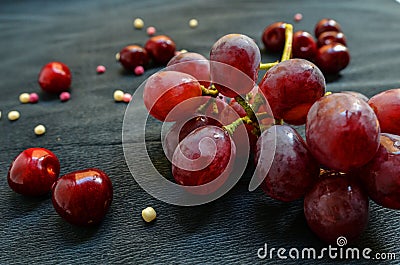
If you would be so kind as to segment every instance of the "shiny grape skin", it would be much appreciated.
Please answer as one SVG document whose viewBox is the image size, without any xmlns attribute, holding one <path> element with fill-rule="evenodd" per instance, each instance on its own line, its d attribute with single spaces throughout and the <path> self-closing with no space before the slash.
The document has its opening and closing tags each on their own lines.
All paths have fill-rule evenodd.
<svg viewBox="0 0 400 265">
<path fill-rule="evenodd" d="M 155 36 L 150 38 L 145 44 L 145 48 L 149 55 L 154 61 L 155 62 L 159 64 L 167 64 L 169 60 L 173 57 L 174 57 L 176 49 L 176 45 L 174 41 L 169 37 L 165 35 L 158 35 L 160 36 Z"/>
<path fill-rule="evenodd" d="M 188 99 L 201 96 L 202 92 L 199 82 L 193 77 L 185 73 L 173 71 L 162 71 L 154 74 L 148 79 L 145 85 L 143 93 L 144 103 L 147 109 L 152 116 L 161 121 L 173 121 L 178 120 L 195 112 L 198 106 L 192 102 L 186 101 L 186 104 L 182 104 L 174 113 L 167 117 L 167 116 L 174 107 Z"/>
<path fill-rule="evenodd" d="M 286 23 L 284 22 L 276 22 L 267 26 L 264 30 L 262 34 L 262 41 L 266 50 L 275 53 L 282 52 L 284 47 L 285 41 L 285 31 Z"/>
<path fill-rule="evenodd" d="M 336 175 L 321 177 L 310 191 L 305 195 L 304 202 L 304 214 L 309 227 L 320 239 L 329 244 L 335 244 L 338 237 L 343 236 L 350 242 L 355 241 L 364 231 L 368 225 L 369 213 L 369 204 L 368 197 L 365 192 L 356 181 L 346 175 Z"/>
<path fill-rule="evenodd" d="M 310 150 L 316 159 L 322 164 L 331 169 L 343 172 L 347 172 L 352 169 L 362 166 L 372 159 L 379 147 L 379 136 L 380 130 L 377 118 L 373 111 L 366 102 L 355 97 L 344 93 L 335 93 L 324 97 L 317 101 L 310 109 L 307 117 L 306 130 L 306 140 Z"/>
<path fill-rule="evenodd" d="M 324 32 L 318 37 L 317 42 L 317 46 L 320 47 L 321 47 L 328 44 L 335 43 L 340 43 L 344 45 L 345 46 L 347 46 L 347 40 L 345 36 L 342 32 L 332 31 L 327 31 L 325 32 Z"/>
<path fill-rule="evenodd" d="M 137 66 L 141 66 L 146 67 L 148 64 L 150 60 L 147 52 L 143 47 L 136 45 L 131 45 L 124 47 L 119 53 L 119 61 L 124 68 L 129 71 L 133 73 L 135 69 Z"/>
<path fill-rule="evenodd" d="M 293 58 L 298 58 L 305 59 L 309 61 L 314 61 L 317 53 L 317 47 L 316 42 L 312 35 L 308 32 L 304 31 L 298 31 L 294 33 L 293 37 L 292 52 Z"/>
<path fill-rule="evenodd" d="M 215 126 L 204 126 L 196 129 L 184 138 L 179 144 L 173 156 L 172 164 L 172 173 L 177 183 L 186 186 L 199 186 L 210 182 L 218 178 L 213 188 L 216 189 L 226 180 L 232 168 L 232 163 L 235 159 L 236 152 L 236 148 L 229 135 L 226 131 L 219 127 Z M 185 163 L 184 162 L 183 156 L 192 161 Z M 208 141 L 213 141 L 216 145 L 210 145 Z M 184 163 L 185 168 L 181 167 L 179 163 Z"/>
<path fill-rule="evenodd" d="M 304 59 L 291 59 L 282 62 L 268 70 L 259 84 L 260 89 L 264 94 L 276 119 L 282 119 L 287 123 L 295 125 L 305 124 L 308 111 L 312 104 L 324 95 L 326 86 L 325 79 L 323 75 L 316 65 Z"/>
<path fill-rule="evenodd" d="M 255 157 L 255 162 L 258 166 L 260 170 L 256 169 L 256 177 L 265 179 L 260 186 L 269 197 L 279 200 L 287 202 L 296 200 L 302 198 L 311 187 L 317 179 L 320 171 L 319 164 L 311 154 L 308 149 L 304 141 L 295 129 L 287 125 L 275 125 L 262 133 L 257 142 Z M 263 160 L 262 162 L 263 152 L 267 152 L 271 149 L 266 145 L 270 142 L 269 137 L 274 137 L 276 132 L 276 146 L 274 159 L 270 168 L 263 168 Z"/>
<path fill-rule="evenodd" d="M 372 97 L 368 102 L 374 111 L 378 118 L 381 128 L 381 132 L 395 134 L 400 136 L 400 88 L 395 89 L 391 89 L 380 93 Z"/>
<path fill-rule="evenodd" d="M 167 64 L 168 70 L 183 72 L 193 76 L 198 80 L 200 84 L 206 87 L 206 88 L 210 86 L 211 81 L 210 72 L 210 64 L 208 60 L 202 55 L 198 53 L 190 52 L 184 52 L 174 56 Z"/>
<path fill-rule="evenodd" d="M 400 136 L 391 134 L 381 133 L 381 143 L 377 153 L 369 163 L 355 171 L 355 172 L 371 199 L 381 206 L 392 209 L 400 210 L 400 175 L 399 171 L 400 167 Z"/>
<path fill-rule="evenodd" d="M 336 74 L 347 67 L 350 62 L 350 54 L 348 48 L 342 44 L 338 43 L 330 43 L 332 44 L 325 45 L 319 48 L 317 52 L 316 63 L 321 70 L 325 74 Z"/>
<path fill-rule="evenodd" d="M 258 47 L 254 40 L 245 35 L 239 34 L 229 34 L 220 38 L 212 47 L 210 52 L 211 78 L 214 84 L 221 94 L 232 98 L 238 95 L 243 95 L 251 91 L 254 87 L 254 83 L 258 77 L 258 71 L 261 61 L 261 55 Z M 232 67 L 236 68 L 239 71 L 233 71 Z M 230 68 L 221 64 L 227 64 Z"/>
<path fill-rule="evenodd" d="M 362 100 L 366 102 L 370 101 L 369 100 L 369 98 L 365 95 L 359 92 L 355 91 L 342 91 L 339 93 L 343 93 L 351 95 L 357 97 L 357 98 Z"/>
<path fill-rule="evenodd" d="M 314 29 L 315 37 L 317 38 L 324 32 L 330 31 L 343 32 L 339 23 L 333 19 L 327 18 L 321 19 L 323 20 L 318 21 Z"/>
<path fill-rule="evenodd" d="M 164 149 L 166 153 L 167 158 L 172 159 L 173 154 L 179 142 L 180 142 L 190 133 L 197 128 L 208 125 L 212 125 L 222 127 L 221 123 L 215 119 L 202 115 L 196 116 L 183 123 L 179 121 L 172 126 L 166 135 L 164 141 Z"/>
</svg>

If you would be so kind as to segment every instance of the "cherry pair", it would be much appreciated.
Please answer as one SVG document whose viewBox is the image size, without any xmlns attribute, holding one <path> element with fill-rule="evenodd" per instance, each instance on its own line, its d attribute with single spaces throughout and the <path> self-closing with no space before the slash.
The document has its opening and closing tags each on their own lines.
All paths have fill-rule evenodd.
<svg viewBox="0 0 400 265">
<path fill-rule="evenodd" d="M 314 29 L 314 33 L 317 41 L 313 38 L 312 34 L 306 31 L 298 31 L 293 34 L 293 41 L 292 54 L 293 58 L 301 58 L 315 63 L 324 74 L 336 74 L 345 68 L 346 68 L 350 61 L 350 55 L 347 46 L 347 41 L 345 36 L 342 31 L 341 26 L 333 19 L 324 18 L 317 23 Z M 282 52 L 285 40 L 285 27 L 286 23 L 282 22 L 275 22 L 264 29 L 262 39 L 266 50 L 272 52 Z"/>
<path fill-rule="evenodd" d="M 42 196 L 52 192 L 52 203 L 57 213 L 68 222 L 75 225 L 85 226 L 100 223 L 107 212 L 111 204 L 113 195 L 113 190 L 111 181 L 107 174 L 100 170 L 95 168 L 90 168 L 69 173 L 59 178 L 60 168 L 60 162 L 56 155 L 51 151 L 44 148 L 30 148 L 25 150 L 16 157 L 9 168 L 7 179 L 11 189 L 20 194 L 27 196 Z"/>
<path fill-rule="evenodd" d="M 135 70 L 138 66 L 145 67 L 148 65 L 151 59 L 157 64 L 165 64 L 175 55 L 176 47 L 175 42 L 169 37 L 164 35 L 160 35 L 151 37 L 146 43 L 144 47 L 137 45 L 129 45 L 123 48 L 117 55 L 117 59 L 125 69 L 131 72 L 137 72 Z"/>
</svg>

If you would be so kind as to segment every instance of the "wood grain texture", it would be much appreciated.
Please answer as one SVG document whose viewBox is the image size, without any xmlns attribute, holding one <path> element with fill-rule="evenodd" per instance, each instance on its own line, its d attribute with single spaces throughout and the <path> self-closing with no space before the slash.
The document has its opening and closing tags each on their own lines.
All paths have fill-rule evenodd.
<svg viewBox="0 0 400 265">
<path fill-rule="evenodd" d="M 159 0 L 139 1 L 118 0 L 112 1 L 10 1 L 0 3 L 0 108 L 2 114 L 0 128 L 0 264 L 315 264 L 315 260 L 261 260 L 257 258 L 257 250 L 264 246 L 292 248 L 314 247 L 319 249 L 324 246 L 308 229 L 302 211 L 302 201 L 280 203 L 267 198 L 259 189 L 252 193 L 247 190 L 251 172 L 251 166 L 236 186 L 227 194 L 218 200 L 203 206 L 191 207 L 172 206 L 155 199 L 142 190 L 134 180 L 125 162 L 122 145 L 122 125 L 126 104 L 113 102 L 112 94 L 116 88 L 132 92 L 149 76 L 161 68 L 154 68 L 139 77 L 126 73 L 115 60 L 114 54 L 128 44 L 144 44 L 148 38 L 144 30 L 134 30 L 132 24 L 134 17 L 142 17 L 146 26 L 154 25 L 160 34 L 167 34 L 175 40 L 178 48 L 198 52 L 207 56 L 212 45 L 222 35 L 234 32 L 248 34 L 261 46 L 261 33 L 266 25 L 281 20 L 292 22 L 294 13 L 301 12 L 305 18 L 300 22 L 294 23 L 295 29 L 313 31 L 314 24 L 323 17 L 331 17 L 339 21 L 347 37 L 352 61 L 339 77 L 328 83 L 329 91 L 356 90 L 369 96 L 386 89 L 399 87 L 400 51 L 400 38 L 399 29 L 400 6 L 396 1 L 352 0 L 325 1 L 311 0 L 299 1 L 179 0 L 163 1 Z M 110 211 L 101 225 L 91 229 L 76 228 L 65 223 L 54 211 L 49 197 L 38 199 L 25 198 L 14 193 L 8 188 L 6 177 L 8 168 L 13 158 L 26 148 L 35 146 L 45 147 L 57 154 L 62 164 L 61 174 L 88 167 L 98 167 L 109 174 L 114 186 L 114 200 Z M 361 249 L 367 247 L 376 252 L 397 252 L 397 261 L 386 261 L 379 264 L 400 264 L 400 212 L 383 209 L 372 202 L 370 225 L 360 240 L 353 245 Z M 39 92 L 37 76 L 41 67 L 48 62 L 58 59 L 70 66 L 73 76 L 72 99 L 65 103 L 40 93 L 41 101 L 37 104 L 19 104 L 18 97 L 21 92 Z M 160 153 L 159 124 L 150 120 L 146 137 L 150 151 L 160 171 L 169 175 L 169 166 Z M 155 223 L 147 224 L 141 219 L 141 210 L 150 205 L 157 210 L 158 217 Z M 21 119 L 13 123 L 6 119 L 7 112 L 15 109 L 21 112 Z M 41 137 L 34 136 L 33 129 L 38 123 L 47 126 L 47 133 Z M 101 63 L 108 68 L 105 74 L 97 76 L 95 67 Z M 199 28 L 191 29 L 187 24 L 190 18 L 199 19 Z M 346 261 L 342 264 L 371 264 L 363 259 Z M 263 54 L 263 62 L 275 61 L 279 56 Z M 323 259 L 318 264 L 337 264 L 338 260 Z"/>
</svg>

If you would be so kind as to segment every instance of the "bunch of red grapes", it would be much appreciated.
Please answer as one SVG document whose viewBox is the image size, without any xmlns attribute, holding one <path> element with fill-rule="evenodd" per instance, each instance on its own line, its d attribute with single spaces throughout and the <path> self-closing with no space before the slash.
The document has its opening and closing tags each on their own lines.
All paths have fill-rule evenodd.
<svg viewBox="0 0 400 265">
<path fill-rule="evenodd" d="M 256 166 L 255 177 L 261 180 L 263 191 L 272 198 L 287 202 L 304 198 L 304 214 L 311 230 L 326 243 L 334 242 L 341 235 L 351 241 L 357 239 L 367 226 L 369 213 L 369 197 L 381 206 L 393 209 L 400 209 L 400 122 L 400 88 L 381 93 L 369 99 L 357 92 L 351 92 L 330 94 L 326 92 L 325 78 L 320 68 L 329 73 L 341 70 L 346 65 L 338 63 L 344 58 L 349 58 L 347 48 L 342 44 L 332 41 L 333 31 L 337 33 L 334 38 L 340 40 L 338 23 L 332 25 L 331 20 L 322 20 L 315 28 L 321 46 L 312 60 L 323 63 L 318 66 L 308 60 L 300 58 L 289 59 L 292 45 L 295 52 L 300 35 L 293 37 L 292 26 L 285 23 L 283 30 L 284 43 L 277 50 L 284 51 L 282 62 L 270 64 L 261 81 L 257 84 L 261 60 L 260 49 L 252 39 L 242 34 L 231 34 L 221 37 L 211 48 L 209 60 L 199 54 L 190 52 L 177 55 L 170 60 L 166 69 L 151 76 L 145 84 L 143 95 L 145 105 L 151 115 L 160 121 L 175 122 L 164 139 L 165 154 L 172 163 L 172 173 L 176 183 L 186 187 L 203 186 L 213 182 L 212 186 L 200 190 L 200 194 L 206 195 L 220 188 L 229 177 L 236 159 L 247 156 L 250 149 Z M 290 125 L 305 125 L 305 139 Z M 272 156 L 272 163 L 265 161 Z"/>
<path fill-rule="evenodd" d="M 298 31 L 293 34 L 293 43 L 292 52 L 293 58 L 301 58 L 315 63 L 324 74 L 336 74 L 345 68 L 346 68 L 350 61 L 350 55 L 347 46 L 347 41 L 345 36 L 339 23 L 333 19 L 324 18 L 315 24 L 314 33 L 315 39 L 312 34 L 306 31 Z M 264 29 L 262 36 L 262 41 L 267 51 L 272 52 L 282 52 L 285 41 L 285 22 L 275 22 Z"/>
</svg>

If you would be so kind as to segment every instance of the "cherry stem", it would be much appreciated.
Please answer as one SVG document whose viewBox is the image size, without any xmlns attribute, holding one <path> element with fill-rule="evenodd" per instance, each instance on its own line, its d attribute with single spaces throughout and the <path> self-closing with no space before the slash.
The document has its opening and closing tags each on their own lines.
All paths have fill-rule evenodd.
<svg viewBox="0 0 400 265">
<path fill-rule="evenodd" d="M 293 26 L 290 24 L 286 23 L 285 28 L 285 43 L 283 52 L 282 56 L 281 61 L 289 60 L 291 57 L 292 48 L 293 32 Z"/>
<path fill-rule="evenodd" d="M 260 70 L 267 70 L 267 71 L 271 68 L 279 63 L 280 62 L 274 62 L 272 63 L 261 63 L 259 67 Z"/>
<path fill-rule="evenodd" d="M 219 93 L 219 91 L 213 86 L 209 87 L 211 88 L 206 88 L 205 86 L 201 85 L 202 94 L 206 96 L 208 95 L 209 96 L 216 97 Z"/>
</svg>

